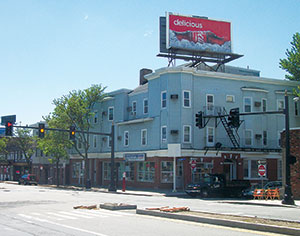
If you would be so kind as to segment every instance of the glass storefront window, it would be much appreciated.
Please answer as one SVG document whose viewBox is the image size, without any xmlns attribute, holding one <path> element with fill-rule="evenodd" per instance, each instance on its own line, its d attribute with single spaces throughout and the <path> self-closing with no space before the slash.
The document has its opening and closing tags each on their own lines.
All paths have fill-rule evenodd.
<svg viewBox="0 0 300 236">
<path fill-rule="evenodd" d="M 73 163 L 72 166 L 72 178 L 78 178 L 80 177 L 81 169 L 81 162 L 75 162 L 77 163 Z"/>
<path fill-rule="evenodd" d="M 119 167 L 118 170 L 118 174 L 119 180 L 123 180 L 123 173 L 126 172 L 126 180 L 129 181 L 134 181 L 134 163 L 132 162 L 121 162 Z"/>
<path fill-rule="evenodd" d="M 155 163 L 153 162 L 142 162 L 138 163 L 138 181 L 143 182 L 154 182 L 155 178 Z"/>
<path fill-rule="evenodd" d="M 173 183 L 173 162 L 167 161 L 162 161 L 161 164 L 161 183 Z"/>
<path fill-rule="evenodd" d="M 111 173 L 110 163 L 106 162 L 104 162 L 103 165 L 103 179 L 105 180 L 109 180 L 112 178 L 110 177 L 111 175 L 110 171 Z"/>
</svg>

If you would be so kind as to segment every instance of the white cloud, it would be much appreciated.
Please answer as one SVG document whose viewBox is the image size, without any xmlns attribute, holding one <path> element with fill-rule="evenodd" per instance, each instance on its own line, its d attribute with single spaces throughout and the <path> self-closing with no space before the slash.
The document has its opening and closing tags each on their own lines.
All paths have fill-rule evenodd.
<svg viewBox="0 0 300 236">
<path fill-rule="evenodd" d="M 148 30 L 144 33 L 144 37 L 148 37 L 152 35 L 153 34 L 153 30 Z"/>
<path fill-rule="evenodd" d="M 89 16 L 87 14 L 84 16 L 84 20 L 88 20 Z"/>
</svg>

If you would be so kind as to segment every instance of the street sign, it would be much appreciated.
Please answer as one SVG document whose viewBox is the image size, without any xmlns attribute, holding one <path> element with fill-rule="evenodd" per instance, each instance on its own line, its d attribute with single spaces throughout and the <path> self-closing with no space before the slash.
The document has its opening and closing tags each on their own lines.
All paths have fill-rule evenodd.
<svg viewBox="0 0 300 236">
<path fill-rule="evenodd" d="M 193 160 L 189 163 L 191 164 L 191 168 L 194 169 L 196 168 L 196 160 Z"/>
<path fill-rule="evenodd" d="M 258 175 L 262 177 L 266 176 L 266 165 L 264 165 L 260 164 L 259 166 L 258 164 Z"/>
</svg>

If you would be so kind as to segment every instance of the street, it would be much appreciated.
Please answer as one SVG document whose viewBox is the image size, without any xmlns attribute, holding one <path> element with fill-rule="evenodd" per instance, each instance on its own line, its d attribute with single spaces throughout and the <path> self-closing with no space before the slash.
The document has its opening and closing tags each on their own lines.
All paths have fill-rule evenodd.
<svg viewBox="0 0 300 236">
<path fill-rule="evenodd" d="M 138 215 L 136 215 L 134 210 L 112 211 L 100 209 L 96 210 L 73 209 L 74 206 L 85 205 L 90 205 L 104 203 L 119 203 L 136 204 L 139 208 L 163 206 L 187 206 L 194 210 L 197 209 L 217 208 L 210 210 L 217 211 L 220 205 L 213 201 L 207 201 L 198 199 L 156 196 L 142 196 L 86 191 L 64 190 L 40 186 L 28 186 L 0 183 L 0 235 L 7 236 L 48 235 L 97 235 L 101 236 L 140 235 L 251 235 L 274 235 L 274 234 L 237 229 L 197 223 Z M 232 205 L 224 204 L 223 208 L 230 212 L 238 206 Z"/>
</svg>

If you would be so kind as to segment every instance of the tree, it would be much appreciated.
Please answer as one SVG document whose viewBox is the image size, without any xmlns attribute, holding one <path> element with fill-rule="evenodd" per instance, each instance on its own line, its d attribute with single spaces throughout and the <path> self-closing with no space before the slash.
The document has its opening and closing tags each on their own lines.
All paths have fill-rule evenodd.
<svg viewBox="0 0 300 236">
<path fill-rule="evenodd" d="M 35 152 L 36 144 L 36 142 L 32 135 L 30 130 L 24 129 L 18 129 L 17 128 L 16 133 L 17 138 L 15 139 L 16 145 L 20 150 L 25 158 L 27 165 L 28 170 L 31 171 L 32 162 L 32 158 L 31 158 Z"/>
<path fill-rule="evenodd" d="M 290 80 L 300 81 L 300 33 L 298 33 L 298 32 L 293 35 L 293 39 L 291 43 L 292 47 L 291 50 L 286 49 L 286 54 L 287 58 L 285 59 L 280 59 L 280 68 L 288 72 L 289 74 L 284 76 Z"/>
<path fill-rule="evenodd" d="M 88 153 L 90 145 L 89 142 L 90 138 L 88 133 L 81 133 L 84 132 L 89 132 L 92 127 L 93 129 L 92 118 L 95 115 L 93 109 L 96 103 L 100 103 L 107 96 L 104 92 L 105 88 L 100 85 L 93 85 L 89 88 L 84 90 L 73 91 L 66 95 L 65 95 L 58 99 L 55 99 L 53 102 L 55 106 L 54 110 L 51 116 L 61 124 L 65 124 L 69 127 L 73 125 L 76 129 L 76 131 L 82 131 L 80 132 L 76 132 L 76 142 L 81 144 L 83 150 L 79 149 L 77 145 L 73 146 L 77 153 L 83 158 L 85 166 L 84 173 L 84 182 L 86 187 L 89 187 L 89 176 Z"/>
<path fill-rule="evenodd" d="M 72 147 L 72 143 L 69 139 L 68 133 L 64 132 L 53 131 L 49 131 L 45 136 L 45 137 L 38 140 L 38 148 L 42 150 L 45 155 L 50 157 L 49 160 L 51 163 L 55 163 L 56 167 L 56 184 L 58 188 L 59 186 L 59 178 L 60 174 L 59 169 L 59 163 L 63 160 L 68 159 L 69 155 L 68 153 L 68 149 Z M 54 128 L 67 129 L 66 124 L 62 123 L 60 123 L 58 119 L 54 118 L 50 115 L 44 118 L 49 127 L 50 128 Z"/>
<path fill-rule="evenodd" d="M 0 138 L 0 160 L 3 159 L 5 159 L 5 155 L 7 152 L 6 148 L 7 144 L 7 140 L 4 136 L 3 138 Z"/>
</svg>

